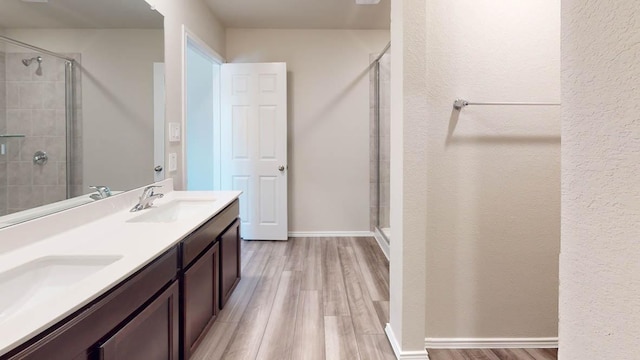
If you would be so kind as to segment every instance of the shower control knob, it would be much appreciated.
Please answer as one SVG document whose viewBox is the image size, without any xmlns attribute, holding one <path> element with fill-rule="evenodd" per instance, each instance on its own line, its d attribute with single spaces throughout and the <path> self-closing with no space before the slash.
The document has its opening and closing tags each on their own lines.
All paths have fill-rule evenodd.
<svg viewBox="0 0 640 360">
<path fill-rule="evenodd" d="M 156 172 L 161 172 L 163 169 L 163 167 L 159 165 L 155 167 L 154 170 Z"/>
<path fill-rule="evenodd" d="M 33 157 L 33 164 L 36 165 L 45 165 L 48 161 L 48 156 L 46 152 L 42 151 L 36 151 Z"/>
</svg>

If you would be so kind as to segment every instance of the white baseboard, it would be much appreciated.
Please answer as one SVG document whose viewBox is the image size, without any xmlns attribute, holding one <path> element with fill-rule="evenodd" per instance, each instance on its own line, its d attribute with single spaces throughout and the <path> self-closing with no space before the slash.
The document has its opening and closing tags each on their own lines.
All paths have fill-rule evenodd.
<svg viewBox="0 0 640 360">
<path fill-rule="evenodd" d="M 387 323 L 385 328 L 385 332 L 393 350 L 395 355 L 398 360 L 429 360 L 426 350 L 418 351 L 402 351 L 398 342 L 389 323 Z"/>
<path fill-rule="evenodd" d="M 380 248 L 384 254 L 388 261 L 389 259 L 390 261 L 390 247 L 383 235 L 377 227 L 374 232 L 374 236 Z"/>
<path fill-rule="evenodd" d="M 550 337 L 548 338 L 425 338 L 425 348 L 440 349 L 468 349 L 491 348 L 558 348 L 558 337 Z"/>
<path fill-rule="evenodd" d="M 293 231 L 288 233 L 288 237 L 372 237 L 375 235 L 369 231 L 320 231 L 316 232 L 298 231 Z"/>
</svg>

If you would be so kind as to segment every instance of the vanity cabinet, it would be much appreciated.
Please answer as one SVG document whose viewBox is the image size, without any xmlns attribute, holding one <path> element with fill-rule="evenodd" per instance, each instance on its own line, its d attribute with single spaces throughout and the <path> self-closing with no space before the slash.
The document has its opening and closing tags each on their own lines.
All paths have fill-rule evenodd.
<svg viewBox="0 0 640 360">
<path fill-rule="evenodd" d="M 229 251 L 231 242 L 229 234 L 238 232 L 233 229 L 239 214 L 239 204 L 236 200 L 186 238 L 181 244 L 182 254 L 181 280 L 182 292 L 181 305 L 182 313 L 182 359 L 189 359 L 198 346 L 204 335 L 214 322 L 219 311 L 222 307 L 221 297 L 230 295 L 222 290 L 226 285 L 226 291 L 232 291 L 234 284 L 230 287 L 227 279 L 230 275 L 234 277 L 234 281 L 240 277 L 239 268 L 234 267 L 232 274 L 227 273 L 225 264 L 239 262 L 239 250 Z M 234 240 L 234 248 L 238 248 L 240 243 Z"/>
<path fill-rule="evenodd" d="M 140 359 L 177 360 L 186 360 L 190 358 L 240 279 L 240 258 L 239 201 L 235 201 L 187 236 L 179 243 L 104 294 L 42 333 L 15 349 L 1 356 L 0 360 L 136 360 Z"/>
<path fill-rule="evenodd" d="M 0 359 L 57 360 L 73 360 L 105 358 L 111 360 L 116 353 L 118 359 L 178 359 L 179 336 L 179 320 L 176 276 L 178 265 L 177 247 L 174 247 L 107 293 L 19 348 L 0 358 Z M 137 357 L 124 357 L 120 355 L 134 347 L 146 351 L 151 351 L 156 346 L 164 346 L 163 357 L 150 357 L 136 352 Z M 153 327 L 153 331 L 147 332 Z"/>
</svg>

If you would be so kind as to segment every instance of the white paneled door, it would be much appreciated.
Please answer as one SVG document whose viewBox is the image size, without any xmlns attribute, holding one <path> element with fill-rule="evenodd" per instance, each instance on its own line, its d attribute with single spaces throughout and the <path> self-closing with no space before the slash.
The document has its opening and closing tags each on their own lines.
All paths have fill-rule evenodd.
<svg viewBox="0 0 640 360">
<path fill-rule="evenodd" d="M 257 240 L 287 240 L 287 98 L 286 63 L 248 63 L 246 64 L 223 64 L 221 81 L 222 109 L 220 134 L 221 138 L 221 189 L 226 190 L 239 190 L 243 192 L 240 199 L 241 234 L 244 239 Z"/>
</svg>

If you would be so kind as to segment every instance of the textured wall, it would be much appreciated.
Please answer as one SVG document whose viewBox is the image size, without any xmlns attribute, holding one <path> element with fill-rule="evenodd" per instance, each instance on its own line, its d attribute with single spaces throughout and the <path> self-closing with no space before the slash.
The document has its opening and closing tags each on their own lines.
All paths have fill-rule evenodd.
<svg viewBox="0 0 640 360">
<path fill-rule="evenodd" d="M 640 209 L 640 36 L 640 9 L 637 0 L 612 1 L 596 0 L 565 0 L 563 5 L 562 77 L 563 81 L 562 172 L 562 247 L 560 269 L 560 360 L 605 359 L 628 360 L 638 359 L 640 348 Z"/>
<path fill-rule="evenodd" d="M 288 89 L 289 231 L 370 231 L 369 186 L 370 182 L 369 153 L 369 54 L 383 49 L 389 40 L 389 32 L 381 30 L 313 30 L 227 29 L 226 52 L 228 62 L 265 62 L 282 61 L 287 63 Z"/>
<path fill-rule="evenodd" d="M 426 29 L 426 71 L 404 75 L 427 83 L 428 92 L 419 103 L 427 108 L 424 140 L 410 149 L 416 153 L 426 153 L 424 164 L 412 171 L 424 171 L 427 210 L 422 219 L 426 229 L 426 312 L 426 337 L 431 338 L 517 338 L 557 336 L 558 264 L 560 237 L 560 106 L 470 106 L 459 112 L 452 110 L 453 100 L 459 97 L 478 102 L 560 102 L 560 3 L 555 0 L 480 0 L 436 0 L 427 2 Z"/>
</svg>

